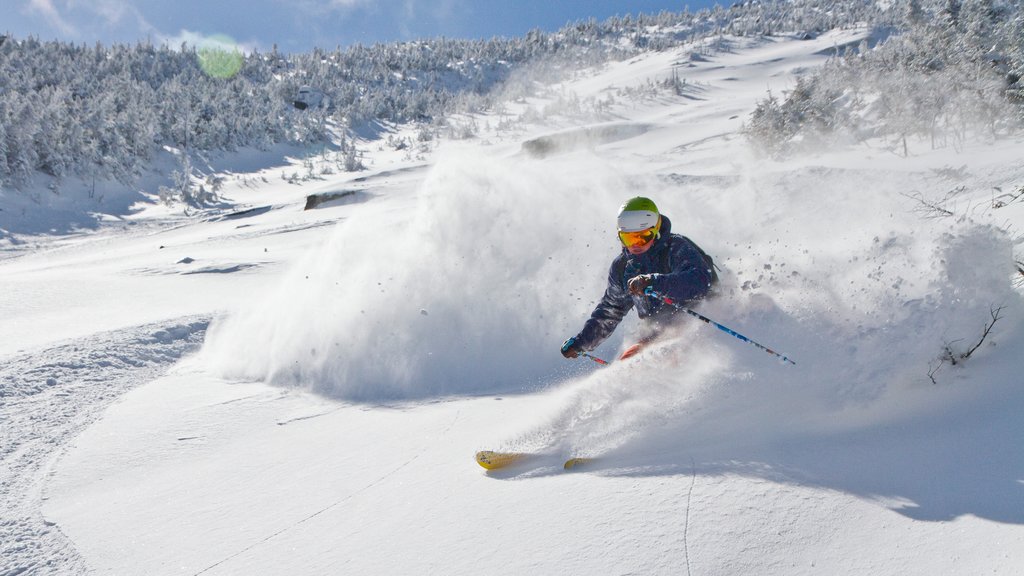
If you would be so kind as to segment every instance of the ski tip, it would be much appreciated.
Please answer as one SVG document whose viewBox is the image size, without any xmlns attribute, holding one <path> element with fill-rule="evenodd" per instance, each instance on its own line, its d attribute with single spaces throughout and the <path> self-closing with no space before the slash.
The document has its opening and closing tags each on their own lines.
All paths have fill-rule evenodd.
<svg viewBox="0 0 1024 576">
<path fill-rule="evenodd" d="M 596 458 L 574 457 L 566 460 L 563 466 L 563 470 L 569 471 L 592 463 L 596 461 Z"/>
<path fill-rule="evenodd" d="M 525 453 L 507 452 L 485 451 L 480 451 L 476 453 L 476 462 L 482 467 L 488 470 L 494 470 L 503 468 L 514 464 L 522 460 L 529 455 Z"/>
</svg>

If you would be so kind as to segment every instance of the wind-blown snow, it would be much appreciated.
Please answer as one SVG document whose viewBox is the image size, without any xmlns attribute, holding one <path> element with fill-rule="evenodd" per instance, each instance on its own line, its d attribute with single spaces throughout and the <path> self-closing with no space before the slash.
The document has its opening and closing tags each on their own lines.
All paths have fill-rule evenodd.
<svg viewBox="0 0 1024 576">
<path fill-rule="evenodd" d="M 33 462 L 57 463 L 5 470 L 4 498 L 15 505 L 21 521 L 5 524 L 18 539 L 47 542 L 36 552 L 19 551 L 0 574 L 26 572 L 69 557 L 64 573 L 199 574 L 447 573 L 858 574 L 1013 573 L 1024 561 L 1024 457 L 1014 443 L 1021 435 L 1019 373 L 1024 307 L 1011 279 L 1024 203 L 993 203 L 993 190 L 1024 185 L 1019 140 L 903 157 L 869 146 L 774 162 L 751 155 L 738 129 L 764 90 L 788 87 L 794 70 L 821 62 L 821 50 L 858 39 L 857 31 L 809 41 L 768 40 L 683 68 L 695 93 L 621 101 L 593 118 L 549 116 L 544 126 L 486 130 L 479 140 L 444 145 L 422 168 L 387 156 L 357 181 L 343 175 L 300 189 L 277 183 L 226 192 L 260 209 L 241 219 L 212 219 L 160 233 L 149 250 L 128 250 L 115 241 L 75 245 L 81 283 L 101 271 L 108 285 L 148 286 L 166 300 L 165 313 L 196 312 L 198 294 L 209 291 L 212 321 L 202 351 L 155 381 L 148 370 L 70 445 L 37 448 Z M 616 245 L 613 220 L 620 202 L 638 193 L 653 197 L 678 231 L 705 247 L 722 269 L 719 295 L 699 305 L 699 312 L 797 361 L 793 366 L 694 319 L 635 359 L 603 367 L 559 355 L 560 343 L 579 329 L 601 294 Z M 669 74 L 682 54 L 658 53 L 623 62 L 556 88 L 591 98 Z M 29 295 L 52 277 L 40 274 L 66 257 L 58 249 L 0 262 L 18 280 L 21 308 L 46 307 Z M 477 449 L 531 450 L 542 455 L 523 468 L 485 475 L 470 459 Z M 306 194 L 358 190 L 361 201 L 301 211 Z M 945 348 L 961 354 L 978 342 L 997 308 L 1000 318 L 973 356 L 956 366 L 939 362 Z M 130 326 L 128 313 L 86 289 L 108 324 Z M 632 336 L 632 317 L 595 355 L 612 360 Z M 75 353 L 52 346 L 53 364 L 4 351 L 24 366 L 57 368 Z M 38 420 L 58 430 L 82 429 L 88 423 L 37 410 Z M 561 461 L 575 455 L 599 457 L 579 473 L 563 474 Z M 922 206 L 960 188 L 945 217 Z M 177 352 L 202 328 L 194 325 L 185 337 L 162 342 Z M 72 318 L 65 333 L 78 339 L 86 328 Z M 3 398 L 12 411 L 29 400 Z M 107 404 L 81 396 L 94 410 Z"/>
<path fill-rule="evenodd" d="M 506 391 L 523 391 L 547 384 L 564 370 L 565 361 L 550 354 L 552 343 L 568 336 L 602 290 L 605 271 L 615 250 L 613 225 L 607 215 L 624 194 L 638 190 L 637 182 L 593 156 L 563 157 L 551 163 L 520 156 L 494 157 L 462 148 L 441 157 L 421 185 L 414 204 L 403 211 L 390 202 L 368 203 L 360 213 L 340 224 L 323 245 L 312 252 L 269 297 L 212 329 L 206 351 L 228 374 L 304 386 L 335 397 L 370 401 Z"/>
</svg>

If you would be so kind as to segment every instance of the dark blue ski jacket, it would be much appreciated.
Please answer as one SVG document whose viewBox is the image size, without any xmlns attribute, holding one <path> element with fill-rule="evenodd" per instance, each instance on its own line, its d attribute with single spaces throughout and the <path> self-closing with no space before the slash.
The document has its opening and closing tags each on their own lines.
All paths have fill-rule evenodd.
<svg viewBox="0 0 1024 576">
<path fill-rule="evenodd" d="M 712 259 L 692 241 L 684 236 L 671 233 L 671 221 L 662 214 L 660 233 L 653 246 L 641 255 L 632 255 L 624 248 L 610 266 L 607 290 L 580 332 L 575 338 L 576 344 L 585 350 L 593 350 L 609 337 L 630 309 L 635 308 L 652 333 L 656 333 L 671 321 L 674 315 L 681 311 L 652 296 L 634 296 L 628 292 L 628 281 L 638 275 L 653 274 L 652 288 L 656 292 L 667 295 L 679 305 L 688 306 L 707 295 L 717 280 Z"/>
</svg>

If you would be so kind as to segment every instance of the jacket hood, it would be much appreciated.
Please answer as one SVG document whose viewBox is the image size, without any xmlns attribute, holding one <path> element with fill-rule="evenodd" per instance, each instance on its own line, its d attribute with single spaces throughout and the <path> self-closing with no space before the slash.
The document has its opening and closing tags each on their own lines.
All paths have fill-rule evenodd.
<svg viewBox="0 0 1024 576">
<path fill-rule="evenodd" d="M 661 215 L 661 226 L 659 230 L 659 241 L 664 237 L 665 237 L 672 233 L 672 226 L 671 221 L 666 215 Z"/>
</svg>

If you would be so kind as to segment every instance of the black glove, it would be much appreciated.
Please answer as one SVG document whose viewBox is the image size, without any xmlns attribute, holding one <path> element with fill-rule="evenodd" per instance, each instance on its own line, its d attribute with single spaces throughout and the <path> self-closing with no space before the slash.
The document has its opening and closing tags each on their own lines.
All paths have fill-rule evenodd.
<svg viewBox="0 0 1024 576">
<path fill-rule="evenodd" d="M 654 278 L 654 274 L 645 274 L 643 275 L 639 275 L 632 278 L 628 281 L 628 289 L 631 294 L 639 296 L 644 294 L 645 289 L 653 284 Z"/>
<path fill-rule="evenodd" d="M 562 344 L 561 351 L 562 355 L 566 358 L 577 358 L 583 351 L 581 347 L 577 345 L 575 337 L 571 337 Z"/>
</svg>

